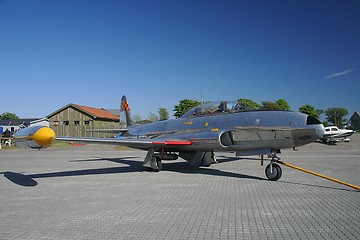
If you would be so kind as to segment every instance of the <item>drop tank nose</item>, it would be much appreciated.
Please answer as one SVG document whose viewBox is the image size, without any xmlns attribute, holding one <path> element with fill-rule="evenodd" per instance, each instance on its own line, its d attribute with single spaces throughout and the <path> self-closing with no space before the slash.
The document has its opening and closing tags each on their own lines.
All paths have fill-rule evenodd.
<svg viewBox="0 0 360 240">
<path fill-rule="evenodd" d="M 48 147 L 55 141 L 56 137 L 55 133 L 51 128 L 43 126 L 32 126 L 34 127 L 29 127 L 21 129 L 16 132 L 14 136 L 14 141 L 16 145 L 25 148 L 30 148 L 39 149 L 43 148 Z"/>
<path fill-rule="evenodd" d="M 36 141 L 37 144 L 42 147 L 48 147 L 51 145 L 52 145 L 56 138 L 55 132 L 50 128 L 48 127 L 45 127 L 41 128 L 37 131 L 35 133 L 32 137 L 33 140 Z"/>
</svg>

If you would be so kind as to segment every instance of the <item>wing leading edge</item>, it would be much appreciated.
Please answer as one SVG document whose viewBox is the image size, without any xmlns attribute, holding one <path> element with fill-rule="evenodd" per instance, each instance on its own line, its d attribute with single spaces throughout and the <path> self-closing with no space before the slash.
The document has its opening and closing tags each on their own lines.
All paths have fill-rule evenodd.
<svg viewBox="0 0 360 240">
<path fill-rule="evenodd" d="M 106 133 L 113 133 L 115 134 L 124 133 L 128 131 L 128 129 L 101 129 L 97 130 L 87 130 L 87 132 L 91 132 Z"/>
<path fill-rule="evenodd" d="M 162 140 L 148 139 L 125 138 L 86 138 L 64 137 L 57 137 L 56 140 L 60 141 L 69 142 L 92 143 L 106 144 L 119 145 L 146 150 L 150 148 L 153 148 L 171 146 L 175 147 L 178 146 L 185 146 L 192 145 L 192 141 L 184 140 L 166 140 L 160 141 Z"/>
</svg>

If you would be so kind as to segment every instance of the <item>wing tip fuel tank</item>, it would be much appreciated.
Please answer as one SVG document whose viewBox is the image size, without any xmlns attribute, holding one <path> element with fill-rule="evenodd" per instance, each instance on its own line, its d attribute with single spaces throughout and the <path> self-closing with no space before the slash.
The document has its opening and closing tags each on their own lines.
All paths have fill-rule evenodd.
<svg viewBox="0 0 360 240">
<path fill-rule="evenodd" d="M 44 147 L 48 147 L 53 144 L 56 138 L 55 132 L 50 128 L 48 127 L 44 127 L 42 128 L 41 128 L 37 131 L 35 133 L 32 137 L 34 141 L 36 141 L 40 146 Z"/>
<path fill-rule="evenodd" d="M 21 147 L 28 148 L 32 148 L 39 149 L 48 147 L 53 144 L 56 138 L 56 134 L 55 133 L 51 128 L 42 126 L 36 126 L 34 127 L 30 127 L 22 129 L 21 129 L 15 133 L 14 137 L 14 141 L 16 145 Z"/>
</svg>

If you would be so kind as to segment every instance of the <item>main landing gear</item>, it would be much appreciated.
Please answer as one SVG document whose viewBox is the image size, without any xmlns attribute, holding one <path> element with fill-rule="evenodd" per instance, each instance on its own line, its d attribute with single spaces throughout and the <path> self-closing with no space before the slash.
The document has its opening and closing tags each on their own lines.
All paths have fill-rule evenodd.
<svg viewBox="0 0 360 240">
<path fill-rule="evenodd" d="M 277 152 L 274 150 L 272 150 L 268 157 L 271 158 L 270 163 L 270 164 L 266 166 L 265 170 L 265 174 L 269 180 L 274 181 L 276 181 L 281 178 L 282 174 L 282 170 L 280 166 L 274 162 L 278 161 L 281 158 L 277 157 Z"/>
<path fill-rule="evenodd" d="M 155 167 L 151 168 L 150 166 L 150 169 L 156 172 L 157 172 L 161 171 L 162 167 L 162 160 L 160 156 L 154 155 L 152 158 L 151 163 L 152 161 L 155 165 Z"/>
<path fill-rule="evenodd" d="M 165 151 L 159 152 L 154 152 L 156 151 L 152 148 L 150 149 L 149 149 L 144 161 L 143 166 L 148 168 L 148 169 L 152 171 L 157 172 L 161 171 L 162 167 L 162 160 L 176 160 L 178 157 L 178 155 L 174 153 L 164 152 Z"/>
<path fill-rule="evenodd" d="M 149 170 L 157 172 L 161 171 L 162 167 L 162 160 L 176 160 L 178 157 L 178 155 L 174 153 L 163 152 L 157 152 L 153 149 L 149 149 L 144 161 L 143 166 L 148 168 Z M 188 161 L 194 166 L 209 166 L 213 163 L 217 163 L 215 156 L 213 152 L 195 152 L 188 155 L 181 155 L 181 157 Z M 281 159 L 277 155 L 278 152 L 276 150 L 272 150 L 268 156 L 270 159 L 270 164 L 266 166 L 265 170 L 265 174 L 270 181 L 276 181 L 280 179 L 282 175 L 282 168 L 276 163 Z"/>
</svg>

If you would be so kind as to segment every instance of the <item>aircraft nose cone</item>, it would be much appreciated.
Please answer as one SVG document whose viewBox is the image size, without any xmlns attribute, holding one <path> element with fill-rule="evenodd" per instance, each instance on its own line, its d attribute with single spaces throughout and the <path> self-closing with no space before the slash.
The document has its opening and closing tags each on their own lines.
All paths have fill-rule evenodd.
<svg viewBox="0 0 360 240">
<path fill-rule="evenodd" d="M 315 131 L 316 129 L 316 135 L 319 137 L 317 138 L 321 138 L 323 135 L 325 131 L 323 124 L 319 124 L 316 128 Z"/>
<path fill-rule="evenodd" d="M 321 138 L 323 135 L 325 131 L 323 124 L 316 118 L 312 116 L 308 115 L 306 119 L 306 125 L 310 127 L 315 129 L 315 133 L 318 138 Z"/>
<path fill-rule="evenodd" d="M 47 127 L 43 127 L 36 131 L 35 133 L 32 137 L 33 140 L 37 142 L 36 143 L 42 147 L 48 147 L 55 141 L 56 137 L 55 133 L 51 128 Z"/>
</svg>

